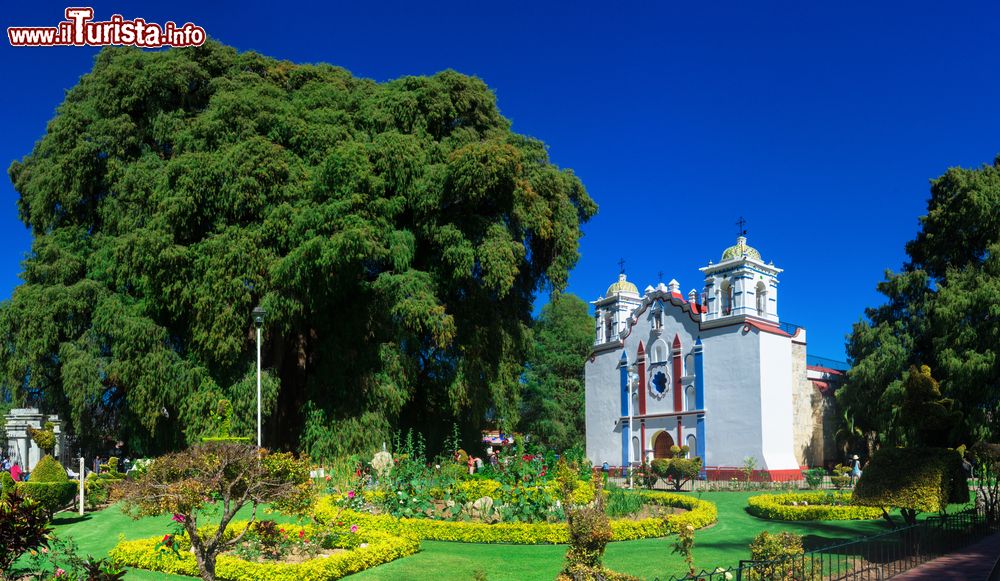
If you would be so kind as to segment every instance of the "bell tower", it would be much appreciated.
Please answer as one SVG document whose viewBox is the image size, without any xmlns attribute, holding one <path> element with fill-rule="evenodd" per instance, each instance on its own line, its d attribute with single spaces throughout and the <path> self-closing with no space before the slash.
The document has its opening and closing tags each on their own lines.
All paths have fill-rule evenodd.
<svg viewBox="0 0 1000 581">
<path fill-rule="evenodd" d="M 765 263 L 757 250 L 747 244 L 745 232 L 737 238 L 736 244 L 724 250 L 720 263 L 711 263 L 699 269 L 706 275 L 704 292 L 706 311 L 702 318 L 704 322 L 749 316 L 778 324 L 778 274 L 783 271 L 772 263 Z"/>
<path fill-rule="evenodd" d="M 633 310 L 639 306 L 641 301 L 637 287 L 627 280 L 625 273 L 621 272 L 618 277 L 618 281 L 609 286 L 605 295 L 592 302 L 595 307 L 595 346 L 618 340 L 621 332 L 625 329 L 627 320 Z"/>
</svg>

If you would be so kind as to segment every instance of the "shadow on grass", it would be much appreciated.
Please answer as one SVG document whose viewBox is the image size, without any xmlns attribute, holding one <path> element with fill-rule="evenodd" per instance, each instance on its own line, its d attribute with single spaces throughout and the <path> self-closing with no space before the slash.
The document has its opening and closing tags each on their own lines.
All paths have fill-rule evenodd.
<svg viewBox="0 0 1000 581">
<path fill-rule="evenodd" d="M 90 514 L 81 515 L 75 514 L 71 516 L 67 515 L 63 516 L 57 515 L 52 519 L 51 524 L 58 526 L 68 525 L 89 520 L 92 518 Z"/>
</svg>

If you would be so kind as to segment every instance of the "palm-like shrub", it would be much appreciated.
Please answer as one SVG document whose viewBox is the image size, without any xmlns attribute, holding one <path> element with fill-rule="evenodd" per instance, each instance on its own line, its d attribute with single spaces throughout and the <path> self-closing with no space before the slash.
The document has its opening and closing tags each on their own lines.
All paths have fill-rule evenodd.
<svg viewBox="0 0 1000 581">
<path fill-rule="evenodd" d="M 5 576 L 16 559 L 25 552 L 46 545 L 46 537 L 50 532 L 48 515 L 44 507 L 35 501 L 22 495 L 16 488 L 0 498 L 0 576 Z"/>
</svg>

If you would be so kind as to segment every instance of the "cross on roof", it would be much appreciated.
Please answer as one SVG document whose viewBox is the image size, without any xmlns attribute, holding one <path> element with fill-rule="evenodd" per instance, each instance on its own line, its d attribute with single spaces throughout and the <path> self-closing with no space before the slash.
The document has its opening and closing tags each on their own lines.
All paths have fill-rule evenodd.
<svg viewBox="0 0 1000 581">
<path fill-rule="evenodd" d="M 618 262 L 618 264 L 620 268 L 620 273 L 623 274 L 625 273 L 625 269 L 624 267 L 625 261 L 622 257 Z"/>
<path fill-rule="evenodd" d="M 658 276 L 659 282 L 662 282 L 663 274 L 664 274 L 662 270 L 658 272 Z"/>
<path fill-rule="evenodd" d="M 739 227 L 739 236 L 746 236 L 747 232 L 745 228 L 746 220 L 741 216 L 736 223 Z"/>
</svg>

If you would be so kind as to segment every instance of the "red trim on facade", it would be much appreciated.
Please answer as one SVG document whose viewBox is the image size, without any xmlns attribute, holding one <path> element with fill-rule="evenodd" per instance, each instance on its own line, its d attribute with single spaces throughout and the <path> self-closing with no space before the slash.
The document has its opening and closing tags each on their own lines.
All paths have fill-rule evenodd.
<svg viewBox="0 0 1000 581">
<path fill-rule="evenodd" d="M 677 412 L 683 411 L 683 403 L 681 389 L 681 378 L 683 374 L 681 355 L 681 343 L 679 335 L 675 335 L 673 342 L 673 367 L 674 389 L 674 411 Z"/>
<path fill-rule="evenodd" d="M 640 340 L 637 353 L 638 373 L 638 386 L 639 392 L 638 403 L 640 415 L 646 415 L 646 383 L 645 360 L 645 354 L 643 342 Z M 643 442 L 645 441 L 643 435 Z"/>
<path fill-rule="evenodd" d="M 641 430 L 640 453 L 640 462 L 645 462 L 646 454 L 646 448 L 645 450 L 646 442 L 646 435 L 645 424 L 642 420 L 640 424 Z"/>
<path fill-rule="evenodd" d="M 801 469 L 788 469 L 786 470 L 755 470 L 751 476 L 751 480 L 755 482 L 772 482 L 801 481 L 803 477 Z M 705 467 L 706 480 L 716 481 L 736 479 L 740 481 L 745 481 L 747 475 L 742 468 L 734 467 Z"/>
<path fill-rule="evenodd" d="M 790 337 L 792 336 L 778 327 L 771 324 L 747 318 L 744 323 L 753 327 L 761 331 L 786 337 Z"/>
<path fill-rule="evenodd" d="M 682 417 L 678 415 L 677 422 L 677 439 L 675 445 L 679 447 L 683 445 L 682 428 Z"/>
</svg>

